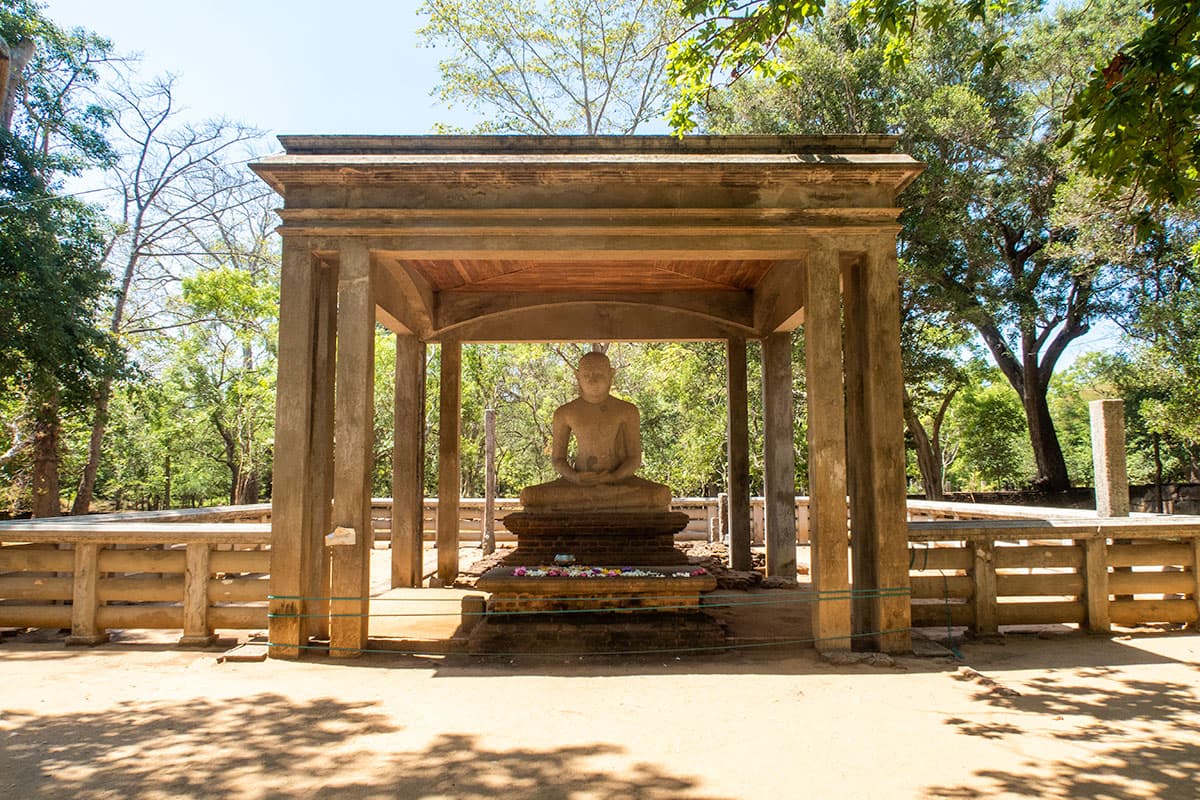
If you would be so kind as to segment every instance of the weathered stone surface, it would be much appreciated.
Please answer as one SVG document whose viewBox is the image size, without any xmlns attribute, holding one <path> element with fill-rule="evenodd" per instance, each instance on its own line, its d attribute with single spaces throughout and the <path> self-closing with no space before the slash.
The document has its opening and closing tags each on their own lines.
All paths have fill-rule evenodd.
<svg viewBox="0 0 1200 800">
<path fill-rule="evenodd" d="M 471 653 L 516 656 L 607 654 L 634 655 L 639 653 L 660 654 L 664 651 L 693 652 L 710 652 L 726 645 L 723 628 L 709 616 L 695 612 L 640 614 L 599 612 L 595 614 L 551 614 L 532 616 L 487 616 L 471 633 L 467 647 Z"/>
<path fill-rule="evenodd" d="M 674 534 L 688 525 L 688 515 L 682 512 L 640 513 L 535 514 L 526 512 L 517 512 L 506 517 L 503 524 L 518 537 L 518 547 L 504 562 L 511 565 L 535 566 L 553 564 L 555 555 L 572 555 L 576 564 L 593 566 L 670 565 L 687 563 L 687 557 L 674 547 Z"/>
<path fill-rule="evenodd" d="M 716 589 L 716 579 L 706 572 L 699 575 L 678 576 L 673 568 L 656 569 L 640 566 L 634 569 L 654 576 L 618 577 L 526 577 L 513 573 L 521 571 L 519 567 L 504 566 L 493 569 L 479 579 L 477 588 L 493 593 L 488 602 L 488 611 L 518 612 L 605 609 L 673 610 L 681 606 L 697 607 L 700 593 Z M 689 571 L 685 565 L 679 572 Z"/>
<path fill-rule="evenodd" d="M 560 477 L 556 480 L 527 487 L 521 491 L 520 499 L 526 510 L 537 513 L 646 512 L 669 512 L 672 494 L 668 486 L 636 477 L 635 472 L 642 464 L 642 448 L 639 411 L 633 404 L 612 396 L 611 389 L 615 372 L 607 356 L 599 352 L 590 352 L 581 357 L 575 373 L 580 396 L 555 410 L 552 420 L 552 465 Z M 572 458 L 568 452 L 571 439 L 575 439 L 576 451 Z"/>
</svg>

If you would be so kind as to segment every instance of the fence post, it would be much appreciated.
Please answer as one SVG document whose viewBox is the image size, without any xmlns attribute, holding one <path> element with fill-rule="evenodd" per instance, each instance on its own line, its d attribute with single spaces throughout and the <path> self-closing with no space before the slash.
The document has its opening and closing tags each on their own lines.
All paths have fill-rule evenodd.
<svg viewBox="0 0 1200 800">
<path fill-rule="evenodd" d="M 1197 617 L 1196 621 L 1193 625 L 1193 630 L 1200 630 L 1200 536 L 1193 536 L 1191 541 L 1192 549 L 1193 597 L 1194 602 L 1197 607 Z"/>
<path fill-rule="evenodd" d="M 765 542 L 765 502 L 761 502 L 762 498 L 751 498 L 751 527 L 752 533 L 751 537 L 753 545 L 762 546 Z"/>
<path fill-rule="evenodd" d="M 82 645 L 91 646 L 110 640 L 107 632 L 98 628 L 96 620 L 99 603 L 98 594 L 98 555 L 101 545 L 94 543 L 79 543 L 75 545 L 72 602 L 71 633 L 66 639 L 66 644 L 72 646 Z"/>
<path fill-rule="evenodd" d="M 994 539 L 988 538 L 972 542 L 974 554 L 974 561 L 972 573 L 974 588 L 973 596 L 974 612 L 974 632 L 979 633 L 995 633 L 998 629 L 997 600 L 997 585 L 994 555 Z"/>
<path fill-rule="evenodd" d="M 728 544 L 729 542 L 729 511 L 728 494 L 724 492 L 720 492 L 717 498 L 718 517 L 717 522 L 717 541 Z"/>
<path fill-rule="evenodd" d="M 1108 566 L 1107 559 L 1107 539 L 1102 535 L 1084 540 L 1085 556 L 1085 586 L 1088 628 L 1091 633 L 1106 633 L 1110 632 Z"/>
<path fill-rule="evenodd" d="M 184 594 L 183 603 L 184 625 L 183 634 L 178 643 L 182 647 L 206 647 L 212 644 L 216 638 L 208 624 L 208 585 L 210 574 L 210 549 L 207 543 L 187 543 L 184 583 Z"/>
</svg>

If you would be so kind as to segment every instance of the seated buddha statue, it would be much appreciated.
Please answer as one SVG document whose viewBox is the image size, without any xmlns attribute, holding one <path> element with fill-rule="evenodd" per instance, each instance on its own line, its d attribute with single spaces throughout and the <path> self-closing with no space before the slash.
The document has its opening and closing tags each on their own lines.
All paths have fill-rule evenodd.
<svg viewBox="0 0 1200 800">
<path fill-rule="evenodd" d="M 520 492 L 520 499 L 527 512 L 669 512 L 672 495 L 670 487 L 634 476 L 642 461 L 639 411 L 633 404 L 610 395 L 615 370 L 605 354 L 592 351 L 582 357 L 575 372 L 580 396 L 555 410 L 552 421 L 552 465 L 560 477 L 554 481 L 527 487 Z M 574 458 L 568 457 L 571 437 L 575 440 Z"/>
</svg>

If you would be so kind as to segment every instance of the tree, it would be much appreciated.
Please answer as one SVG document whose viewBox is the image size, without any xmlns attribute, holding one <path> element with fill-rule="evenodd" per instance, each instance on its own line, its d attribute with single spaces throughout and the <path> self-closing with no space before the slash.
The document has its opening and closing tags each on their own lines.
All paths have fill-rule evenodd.
<svg viewBox="0 0 1200 800">
<path fill-rule="evenodd" d="M 103 222 L 96 210 L 60 193 L 62 176 L 77 174 L 86 166 L 104 165 L 111 154 L 103 135 L 105 113 L 87 101 L 87 91 L 98 79 L 97 67 L 110 59 L 111 43 L 81 30 L 65 32 L 42 17 L 37 5 L 21 0 L 0 1 L 0 38 L 7 42 L 7 72 L 0 126 L 0 306 L 0 373 L 24 400 L 16 412 L 14 441 L 8 452 L 20 452 L 23 441 L 32 447 L 32 510 L 35 516 L 59 515 L 59 444 L 62 416 L 85 408 L 96 380 L 117 367 L 111 339 L 95 324 L 110 280 L 102 266 Z"/>
<path fill-rule="evenodd" d="M 1077 237 L 1085 217 L 1064 215 L 1060 206 L 1077 168 L 1067 152 L 1055 147 L 1059 108 L 1095 51 L 1121 32 L 1109 21 L 1123 5 L 1095 5 L 1090 13 L 1063 11 L 1055 18 L 1024 16 L 979 25 L 961 16 L 941 22 L 937 34 L 916 30 L 904 69 L 887 70 L 887 48 L 879 39 L 855 26 L 848 10 L 832 8 L 810 34 L 790 39 L 771 79 L 747 79 L 735 84 L 727 100 L 718 94 L 707 119 L 718 132 L 761 121 L 796 132 L 827 133 L 831 126 L 852 122 L 858 132 L 899 133 L 903 147 L 927 164 L 927 171 L 902 197 L 900 249 L 910 281 L 921 292 L 920 320 L 938 312 L 975 329 L 1024 406 L 1038 469 L 1037 483 L 1046 490 L 1067 488 L 1069 477 L 1045 396 L 1064 348 L 1088 331 L 1091 320 L 1102 311 L 1112 265 L 1103 251 L 1059 246 Z M 986 72 L 976 69 L 976 53 L 998 47 L 1001 40 L 1009 41 L 1014 55 Z"/>
<path fill-rule="evenodd" d="M 673 0 L 539 0 L 531 3 L 485 0 L 426 0 L 419 10 L 429 22 L 418 31 L 428 45 L 444 47 L 453 54 L 440 62 L 441 82 L 437 90 L 443 99 L 462 103 L 487 118 L 475 130 L 480 133 L 553 134 L 633 134 L 643 122 L 661 117 L 666 110 L 665 45 L 676 29 Z"/>
<path fill-rule="evenodd" d="M 901 346 L 904 379 L 903 408 L 905 423 L 915 451 L 925 497 L 929 500 L 940 500 L 944 497 L 947 468 L 954 459 L 955 450 L 947 450 L 943 436 L 943 426 L 953 401 L 981 369 L 980 359 L 970 347 L 968 328 L 944 312 L 934 311 L 923 304 L 917 285 L 912 281 L 902 281 Z"/>
<path fill-rule="evenodd" d="M 1120 29 L 1137 22 L 1135 28 L 1107 41 L 1091 60 L 1090 80 L 1066 99 L 1072 124 L 1060 130 L 1061 142 L 1073 142 L 1075 155 L 1094 176 L 1108 182 L 1115 192 L 1135 185 L 1143 189 L 1150 204 L 1188 202 L 1200 186 L 1200 43 L 1200 4 L 1195 0 L 1150 0 L 1145 10 L 1108 20 Z M 671 124 L 680 134 L 695 127 L 694 110 L 705 104 L 713 88 L 752 74 L 773 76 L 777 68 L 774 58 L 781 45 L 818 22 L 831 6 L 819 0 L 799 4 L 793 0 L 681 0 L 682 12 L 693 25 L 671 48 L 667 72 L 678 93 L 671 112 Z M 893 68 L 908 60 L 916 33 L 926 31 L 939 35 L 954 29 L 963 17 L 973 23 L 994 20 L 1022 7 L 1023 3 L 988 3 L 977 0 L 856 0 L 851 7 L 855 22 L 868 28 L 880 41 Z M 1005 59 L 1009 47 L 1004 37 L 987 42 L 975 52 L 973 61 L 985 73 Z"/>
<path fill-rule="evenodd" d="M 1138 411 L 1157 444 L 1160 438 L 1182 451 L 1183 476 L 1195 480 L 1200 474 L 1200 208 L 1183 209 L 1139 244 L 1140 260 L 1132 260 L 1123 325 L 1131 344 L 1124 386 L 1136 392 Z"/>
<path fill-rule="evenodd" d="M 182 287 L 183 311 L 192 321 L 177 346 L 169 377 L 193 400 L 192 415 L 196 422 L 218 433 L 217 451 L 209 455 L 228 469 L 228 497 L 231 504 L 257 503 L 269 468 L 275 369 L 274 346 L 278 307 L 277 279 L 271 273 L 256 274 L 224 265 L 184 279 Z"/>
<path fill-rule="evenodd" d="M 947 468 L 947 479 L 955 490 L 980 491 L 1009 490 L 1020 488 L 1031 474 L 1032 460 L 1021 406 L 1006 387 L 1004 378 L 993 368 L 972 376 L 952 404 L 946 422 L 946 436 L 956 453 L 956 458 Z"/>
<path fill-rule="evenodd" d="M 195 125 L 181 120 L 174 93 L 174 78 L 169 76 L 138 85 L 120 74 L 105 93 L 118 157 L 109 172 L 119 199 L 114 203 L 118 221 L 106 252 L 119 277 L 108 328 L 114 337 L 123 338 L 130 328 L 144 328 L 161 306 L 160 286 L 178 279 L 176 262 L 198 255 L 191 245 L 204 236 L 217 208 L 251 202 L 263 192 L 237 194 L 254 180 L 246 171 L 228 168 L 229 159 L 242 155 L 242 147 L 261 134 L 245 126 L 223 120 L 208 120 Z M 104 378 L 97 390 L 87 460 L 81 475 L 71 513 L 86 514 L 90 508 L 107 422 L 113 378 Z M 150 309 L 131 309 L 130 303 L 140 290 Z"/>
</svg>

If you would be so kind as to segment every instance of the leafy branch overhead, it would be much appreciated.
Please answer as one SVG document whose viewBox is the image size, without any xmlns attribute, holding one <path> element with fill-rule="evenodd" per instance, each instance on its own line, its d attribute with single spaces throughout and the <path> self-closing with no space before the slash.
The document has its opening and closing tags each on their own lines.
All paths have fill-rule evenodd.
<svg viewBox="0 0 1200 800">
<path fill-rule="evenodd" d="M 1057 110 L 1068 122 L 1058 142 L 1070 145 L 1076 157 L 1114 192 L 1137 190 L 1150 206 L 1185 203 L 1196 197 L 1200 181 L 1200 0 L 1150 0 L 1144 8 L 1144 26 L 1126 41 L 1113 45 L 1095 64 L 1084 88 L 1066 99 Z M 679 135 L 695 130 L 697 111 L 707 105 L 713 88 L 727 85 L 747 75 L 774 76 L 778 70 L 777 55 L 781 44 L 820 20 L 832 5 L 822 0 L 681 0 L 682 13 L 693 22 L 687 32 L 670 46 L 667 71 L 677 95 L 669 113 L 672 127 Z M 937 34 L 958 25 L 962 18 L 974 23 L 997 22 L 1041 5 L 1011 0 L 854 0 L 849 6 L 852 21 L 884 43 L 887 63 L 894 69 L 907 61 L 914 32 L 924 29 Z M 976 54 L 976 65 L 985 73 L 1009 55 L 1007 41 L 1002 37 L 985 42 Z"/>
</svg>

